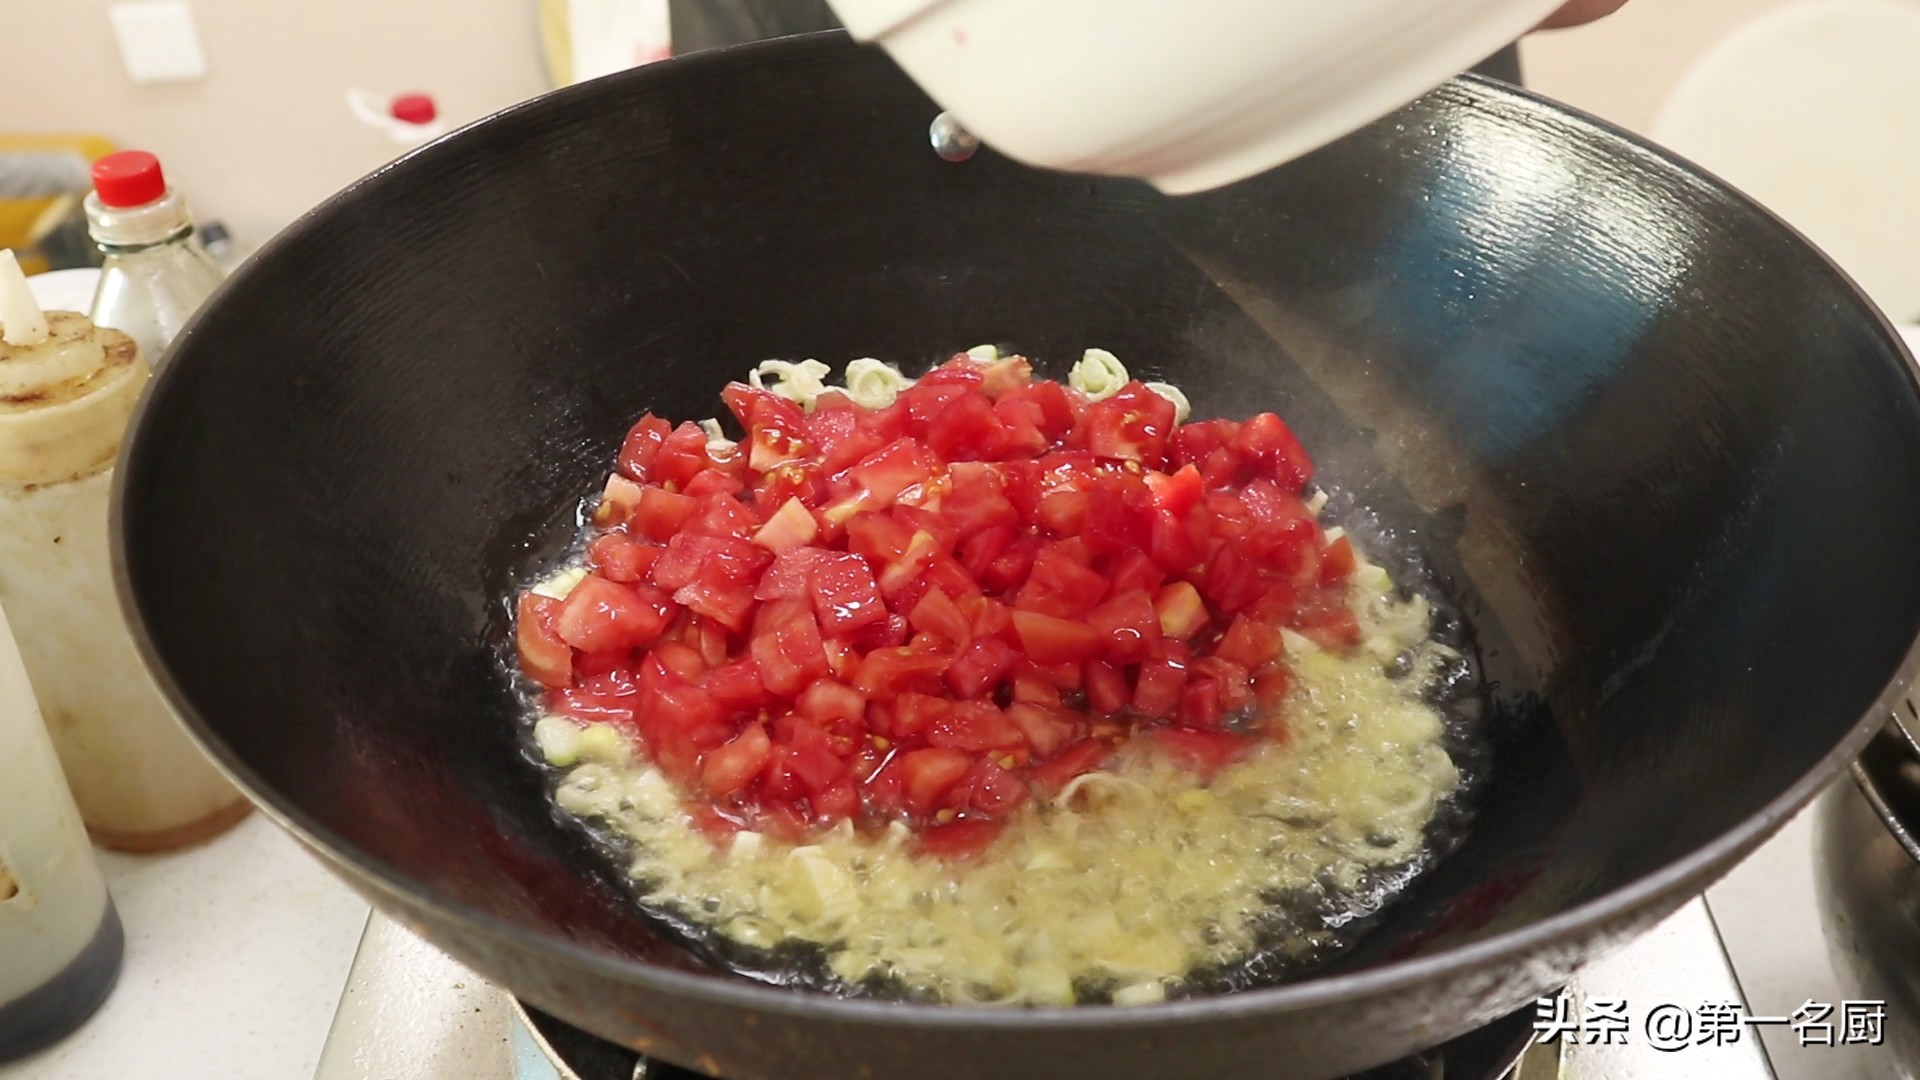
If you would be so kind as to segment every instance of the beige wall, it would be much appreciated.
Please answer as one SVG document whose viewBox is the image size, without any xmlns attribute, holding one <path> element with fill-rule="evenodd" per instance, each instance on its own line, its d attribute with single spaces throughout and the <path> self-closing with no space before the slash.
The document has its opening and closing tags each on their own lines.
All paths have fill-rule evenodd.
<svg viewBox="0 0 1920 1080">
<path fill-rule="evenodd" d="M 1637 132 L 1648 133 L 1659 108 L 1692 62 L 1741 25 L 1795 0 L 1632 0 L 1615 16 L 1582 28 L 1536 35 L 1523 45 L 1523 61 L 1529 83 L 1538 91 L 1581 107 Z"/>
<path fill-rule="evenodd" d="M 309 206 L 391 158 L 400 149 L 348 114 L 344 93 L 350 85 L 383 94 L 418 89 L 434 94 L 444 119 L 463 124 L 544 89 L 532 0 L 191 0 L 210 71 L 200 82 L 135 86 L 125 75 L 105 14 L 110 0 L 0 0 L 0 39 L 9 45 L 0 61 L 0 131 L 88 131 L 155 152 L 201 215 L 226 221 L 243 247 L 257 244 Z M 33 47 L 23 47 L 21 30 L 31 35 Z"/>
</svg>

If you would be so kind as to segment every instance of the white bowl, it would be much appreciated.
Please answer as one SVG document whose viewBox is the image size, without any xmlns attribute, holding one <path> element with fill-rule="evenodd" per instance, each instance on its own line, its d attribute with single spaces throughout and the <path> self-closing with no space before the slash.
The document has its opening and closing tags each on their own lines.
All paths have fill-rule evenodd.
<svg viewBox="0 0 1920 1080">
<path fill-rule="evenodd" d="M 1028 165 L 1145 179 L 1171 195 L 1207 190 L 1265 171 L 1379 118 L 1518 39 L 1557 8 L 1562 0 L 829 0 L 855 38 L 879 44 L 936 101 L 986 144 Z"/>
</svg>

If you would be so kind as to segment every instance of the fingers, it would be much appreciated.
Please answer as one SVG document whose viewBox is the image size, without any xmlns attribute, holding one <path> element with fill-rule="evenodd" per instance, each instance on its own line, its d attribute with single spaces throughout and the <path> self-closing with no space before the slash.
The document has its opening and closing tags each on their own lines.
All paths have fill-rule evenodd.
<svg viewBox="0 0 1920 1080">
<path fill-rule="evenodd" d="M 1582 25 L 1597 20 L 1613 13 L 1623 6 L 1628 0 L 1571 0 L 1540 25 L 1539 29 L 1557 29 Z"/>
</svg>

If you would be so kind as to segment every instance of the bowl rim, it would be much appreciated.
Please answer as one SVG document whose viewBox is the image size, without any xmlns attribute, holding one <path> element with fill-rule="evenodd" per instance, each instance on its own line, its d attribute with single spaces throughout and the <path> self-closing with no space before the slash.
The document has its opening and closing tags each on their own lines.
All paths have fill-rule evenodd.
<svg viewBox="0 0 1920 1080">
<path fill-rule="evenodd" d="M 427 886 L 354 846 L 281 796 L 215 735 L 160 658 L 128 569 L 125 510 L 130 467 L 148 440 L 144 423 L 151 403 L 174 375 L 174 364 L 163 364 L 140 398 L 115 465 L 110 498 L 110 554 L 116 594 L 139 655 L 162 694 L 202 750 L 268 817 L 341 872 L 353 886 L 404 907 L 433 912 L 471 937 L 488 939 L 617 982 L 711 1006 L 890 1028 L 953 1031 L 994 1028 L 1025 1033 L 1112 1032 L 1152 1024 L 1214 1022 L 1349 1003 L 1485 969 L 1512 965 L 1559 943 L 1609 931 L 1679 895 L 1693 896 L 1770 836 L 1843 774 L 1884 724 L 1920 668 L 1920 625 L 1882 692 L 1832 749 L 1762 808 L 1703 846 L 1582 904 L 1474 942 L 1354 971 L 1214 996 L 1127 1007 L 1056 1006 L 1027 1008 L 869 1000 L 795 991 L 717 972 L 685 971 L 613 953 L 469 906 L 455 895 Z M 821 54 L 858 48 L 841 29 L 702 50 L 538 95 L 467 124 L 375 170 L 304 213 L 245 262 L 183 328 L 167 355 L 191 341 L 203 318 L 262 261 L 323 225 L 351 198 L 413 160 L 453 153 L 463 135 L 563 101 L 624 92 L 629 85 L 709 75 L 728 66 L 756 64 L 764 54 Z M 1469 73 L 1451 79 L 1433 92 L 1466 91 L 1476 105 L 1503 104 L 1521 113 L 1583 128 L 1629 153 L 1737 205 L 1811 253 L 1835 280 L 1837 298 L 1848 299 L 1901 361 L 1909 391 L 1920 401 L 1920 369 L 1895 327 L 1846 272 L 1801 232 L 1707 169 L 1594 115 L 1499 80 Z M 431 926 L 419 928 L 430 940 L 438 937 Z"/>
</svg>

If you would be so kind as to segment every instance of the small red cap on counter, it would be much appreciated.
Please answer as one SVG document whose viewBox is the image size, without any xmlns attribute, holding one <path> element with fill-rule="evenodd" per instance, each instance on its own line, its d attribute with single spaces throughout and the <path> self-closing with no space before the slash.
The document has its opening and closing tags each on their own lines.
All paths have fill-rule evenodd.
<svg viewBox="0 0 1920 1080">
<path fill-rule="evenodd" d="M 92 165 L 92 177 L 95 190 L 102 205 L 115 208 L 135 207 L 155 201 L 166 193 L 166 182 L 159 161 L 153 154 L 143 151 L 132 150 L 113 153 L 99 159 Z"/>
<path fill-rule="evenodd" d="M 432 97 L 422 93 L 410 93 L 396 96 L 390 104 L 390 113 L 393 118 L 406 123 L 425 125 L 435 120 L 437 116 L 437 108 Z"/>
</svg>

